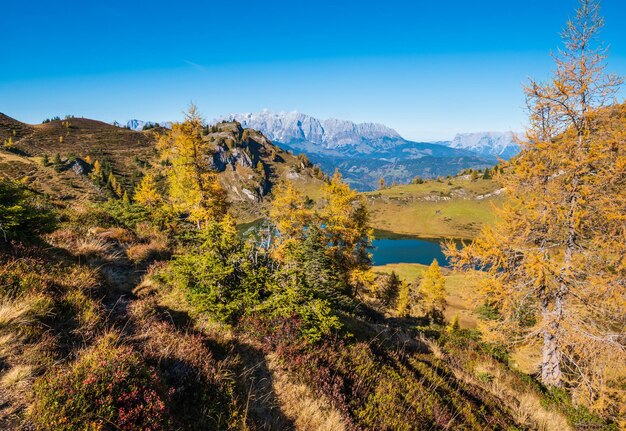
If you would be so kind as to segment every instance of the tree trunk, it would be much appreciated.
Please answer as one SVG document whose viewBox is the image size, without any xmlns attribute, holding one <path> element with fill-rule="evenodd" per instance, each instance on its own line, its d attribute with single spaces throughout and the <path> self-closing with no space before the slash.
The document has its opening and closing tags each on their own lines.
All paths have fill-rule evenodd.
<svg viewBox="0 0 626 431">
<path fill-rule="evenodd" d="M 563 298 L 558 293 L 555 299 L 554 310 L 550 311 L 547 308 L 547 304 L 544 305 L 544 312 L 550 320 L 543 333 L 544 338 L 542 352 L 543 357 L 541 368 L 541 380 L 547 387 L 560 387 L 562 382 L 562 377 L 561 364 L 562 356 L 561 347 L 559 342 L 560 334 L 560 320 L 563 314 Z"/>
</svg>

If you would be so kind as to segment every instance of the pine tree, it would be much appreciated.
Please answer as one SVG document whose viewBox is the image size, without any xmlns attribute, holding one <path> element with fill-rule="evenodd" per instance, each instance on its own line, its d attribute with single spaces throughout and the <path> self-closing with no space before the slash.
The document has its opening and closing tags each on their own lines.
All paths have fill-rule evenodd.
<svg viewBox="0 0 626 431">
<path fill-rule="evenodd" d="M 150 174 L 146 174 L 142 179 L 139 185 L 136 189 L 134 195 L 134 201 L 138 204 L 147 207 L 152 208 L 157 206 L 162 200 L 161 196 L 157 189 L 155 179 L 154 181 L 154 176 Z"/>
<path fill-rule="evenodd" d="M 484 175 L 483 173 L 482 179 L 486 179 L 484 180 L 490 179 L 492 178 L 490 170 L 487 168 L 485 168 Z"/>
<path fill-rule="evenodd" d="M 445 279 L 437 260 L 434 259 L 425 274 L 421 282 L 419 290 L 422 300 L 423 306 L 427 314 L 435 321 L 439 323 L 443 321 L 443 316 L 446 306 L 446 298 Z"/>
<path fill-rule="evenodd" d="M 203 139 L 203 132 L 202 119 L 196 107 L 192 104 L 187 112 L 185 121 L 173 125 L 171 131 L 159 141 L 159 147 L 162 151 L 162 157 L 170 162 L 171 166 L 168 178 L 170 198 L 175 210 L 188 214 L 190 220 L 197 223 L 199 227 L 211 220 L 219 220 L 227 213 L 228 207 L 226 192 L 219 183 L 217 174 L 212 167 L 211 155 L 214 150 L 212 146 L 208 141 Z"/>
<path fill-rule="evenodd" d="M 53 158 L 53 167 L 55 171 L 60 172 L 62 168 L 63 164 L 59 153 L 56 153 L 54 157 Z"/>
<path fill-rule="evenodd" d="M 382 190 L 385 188 L 385 181 L 383 177 L 382 176 L 379 180 L 379 189 Z"/>
<path fill-rule="evenodd" d="M 386 280 L 380 295 L 381 302 L 387 307 L 396 306 L 398 299 L 402 282 L 402 281 L 395 271 L 393 271 Z"/>
<path fill-rule="evenodd" d="M 605 50 L 594 47 L 597 34 L 602 25 L 596 1 L 582 0 L 575 19 L 569 22 L 564 33 L 565 49 L 557 60 L 557 71 L 552 83 L 546 84 L 533 83 L 526 89 L 529 102 L 531 126 L 527 134 L 529 141 L 527 148 L 507 166 L 507 176 L 498 176 L 508 194 L 508 204 L 499 211 L 499 223 L 487 229 L 470 245 L 461 250 L 452 245 L 447 248 L 457 268 L 481 267 L 490 275 L 482 290 L 489 304 L 497 309 L 502 317 L 493 326 L 508 341 L 524 344 L 542 343 L 541 381 L 549 387 L 568 386 L 578 400 L 598 409 L 606 409 L 610 404 L 607 370 L 611 363 L 625 363 L 624 345 L 618 341 L 626 324 L 626 306 L 624 296 L 624 281 L 626 277 L 626 176 L 626 147 L 622 144 L 626 138 L 626 106 L 594 110 L 605 104 L 619 80 L 603 74 Z"/>
</svg>

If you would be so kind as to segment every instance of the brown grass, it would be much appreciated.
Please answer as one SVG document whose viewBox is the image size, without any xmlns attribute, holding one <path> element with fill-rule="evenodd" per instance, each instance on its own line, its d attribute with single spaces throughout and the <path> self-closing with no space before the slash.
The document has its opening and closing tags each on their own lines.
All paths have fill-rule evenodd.
<svg viewBox="0 0 626 431">
<path fill-rule="evenodd" d="M 296 430 L 309 431 L 344 431 L 346 427 L 340 414 L 325 397 L 313 393 L 309 387 L 301 383 L 293 382 L 288 373 L 282 369 L 275 357 L 269 356 L 268 361 L 268 366 L 273 376 L 273 389 L 277 396 L 282 411 L 294 424 Z"/>
<path fill-rule="evenodd" d="M 169 246 L 167 240 L 163 238 L 153 238 L 149 243 L 143 244 L 136 244 L 129 247 L 126 251 L 129 259 L 135 263 L 142 263 L 161 258 L 167 255 L 169 251 Z"/>
<path fill-rule="evenodd" d="M 124 228 L 118 227 L 115 227 L 107 229 L 99 229 L 94 232 L 97 237 L 107 242 L 116 241 L 121 244 L 127 243 L 125 244 L 131 243 L 135 240 L 135 236 L 132 231 Z"/>
<path fill-rule="evenodd" d="M 11 388 L 25 381 L 30 379 L 34 375 L 34 371 L 32 366 L 26 365 L 16 365 L 3 374 L 0 380 L 0 384 L 6 388 Z"/>
<path fill-rule="evenodd" d="M 468 383 L 482 388 L 498 398 L 508 407 L 513 418 L 519 423 L 539 431 L 567 431 L 572 430 L 566 418 L 561 412 L 544 407 L 538 394 L 520 384 L 519 379 L 503 366 L 492 359 L 483 358 L 480 362 L 473 364 L 473 369 L 467 370 L 457 367 L 451 367 L 456 377 Z"/>
<path fill-rule="evenodd" d="M 52 308 L 52 303 L 48 297 L 41 295 L 33 295 L 25 298 L 21 298 L 17 300 L 3 300 L 0 304 L 0 329 L 11 327 L 18 327 L 31 324 L 38 319 L 50 313 Z"/>
</svg>

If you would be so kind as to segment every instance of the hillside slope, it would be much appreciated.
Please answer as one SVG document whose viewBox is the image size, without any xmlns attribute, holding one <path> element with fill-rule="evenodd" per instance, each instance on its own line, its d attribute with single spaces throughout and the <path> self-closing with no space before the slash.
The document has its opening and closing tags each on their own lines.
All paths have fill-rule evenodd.
<svg viewBox="0 0 626 431">
<path fill-rule="evenodd" d="M 104 200 L 108 196 L 88 179 L 88 175 L 92 167 L 85 160 L 105 162 L 126 191 L 131 192 L 144 173 L 151 169 L 158 169 L 159 162 L 156 146 L 159 136 L 168 130 L 159 128 L 139 132 L 84 118 L 72 118 L 35 125 L 28 125 L 0 113 L 0 141 L 12 140 L 11 150 L 0 150 L 0 175 L 15 180 L 21 181 L 52 198 L 69 202 L 73 200 Z M 266 197 L 275 183 L 289 177 L 305 194 L 314 196 L 319 193 L 321 172 L 315 171 L 306 159 L 299 158 L 275 146 L 259 132 L 252 130 L 245 131 L 237 122 L 219 124 L 207 129 L 205 138 L 214 145 L 214 167 L 219 173 L 220 181 L 227 191 L 235 212 L 244 222 L 253 220 L 262 216 L 266 203 Z M 57 166 L 52 161 L 57 154 L 62 162 Z M 45 156 L 48 161 L 48 167 L 42 162 Z"/>
<path fill-rule="evenodd" d="M 569 430 L 566 420 L 558 408 L 544 403 L 544 395 L 530 382 L 490 355 L 487 345 L 473 340 L 467 333 L 418 328 L 419 319 L 394 317 L 393 309 L 340 315 L 347 333 L 310 346 L 298 341 L 298 320 L 278 321 L 278 328 L 267 327 L 261 316 L 233 327 L 216 322 L 210 314 L 194 308 L 188 295 L 159 275 L 167 263 L 170 245 L 162 245 L 161 262 L 154 262 L 158 255 L 139 252 L 165 239 L 145 221 L 135 229 L 106 225 L 83 211 L 68 210 L 65 217 L 68 221 L 44 237 L 41 245 L 0 242 L 0 279 L 7 281 L 0 290 L 0 429 L 79 430 L 88 422 L 104 430 L 149 428 L 157 430 L 407 430 L 437 429 L 480 430 L 523 429 Z"/>
<path fill-rule="evenodd" d="M 371 224 L 376 229 L 390 233 L 430 238 L 446 238 L 473 239 L 483 226 L 495 220 L 494 207 L 503 203 L 504 195 L 495 180 L 479 178 L 472 179 L 470 175 L 459 175 L 459 176 L 439 181 L 429 180 L 419 184 L 400 185 L 366 193 L 367 198 L 372 217 Z"/>
</svg>

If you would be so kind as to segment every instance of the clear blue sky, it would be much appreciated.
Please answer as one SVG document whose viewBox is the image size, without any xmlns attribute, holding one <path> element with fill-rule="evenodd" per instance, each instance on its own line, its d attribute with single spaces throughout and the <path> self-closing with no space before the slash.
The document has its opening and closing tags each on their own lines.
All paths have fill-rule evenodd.
<svg viewBox="0 0 626 431">
<path fill-rule="evenodd" d="M 3 1 L 0 10 L 4 53 L 0 56 L 0 111 L 25 122 L 36 123 L 49 116 L 71 114 L 109 121 L 134 118 L 159 121 L 180 119 L 188 103 L 193 100 L 207 119 L 233 112 L 297 110 L 322 118 L 332 117 L 385 123 L 408 138 L 426 140 L 451 138 L 456 132 L 523 129 L 524 117 L 521 83 L 529 76 L 544 78 L 552 67 L 549 52 L 559 46 L 559 31 L 576 6 L 576 0 L 482 0 L 290 1 L 145 1 Z M 611 45 L 610 70 L 626 76 L 626 0 L 604 0 L 603 11 L 607 21 L 602 38 Z"/>
</svg>

